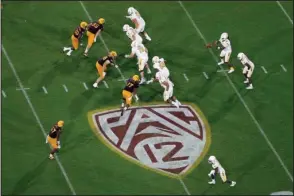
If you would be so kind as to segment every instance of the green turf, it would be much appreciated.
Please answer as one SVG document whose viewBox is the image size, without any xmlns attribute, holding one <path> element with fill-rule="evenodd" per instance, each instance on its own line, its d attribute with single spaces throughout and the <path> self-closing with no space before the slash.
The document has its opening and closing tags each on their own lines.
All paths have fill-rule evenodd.
<svg viewBox="0 0 294 196">
<path fill-rule="evenodd" d="M 65 130 L 61 138 L 62 146 L 59 157 L 77 194 L 164 194 L 169 195 L 186 193 L 180 181 L 147 170 L 123 159 L 98 140 L 88 124 L 87 111 L 120 105 L 120 91 L 124 85 L 120 73 L 114 68 L 109 68 L 106 80 L 109 89 L 103 85 L 98 89 L 91 89 L 96 76 L 95 60 L 107 53 L 100 40 L 91 48 L 88 59 L 82 57 L 83 47 L 69 58 L 60 52 L 62 47 L 71 44 L 70 37 L 73 30 L 82 20 L 89 21 L 79 2 L 5 2 L 2 12 L 2 26 L 11 28 L 2 28 L 2 42 L 24 86 L 30 88 L 27 92 L 41 122 L 47 132 L 56 121 L 61 119 L 65 120 Z M 129 6 L 133 6 L 139 10 L 147 23 L 146 29 L 152 38 L 152 42 L 146 43 L 150 56 L 159 55 L 165 58 L 175 85 L 175 93 L 179 100 L 194 103 L 200 107 L 211 125 L 211 146 L 205 158 L 183 181 L 191 194 L 269 194 L 276 191 L 286 190 L 293 191 L 293 186 L 291 181 L 226 78 L 222 73 L 216 72 L 216 63 L 181 7 L 177 2 L 83 2 L 93 19 L 103 16 L 106 20 L 105 30 L 102 34 L 107 46 L 122 55 L 130 52 L 129 41 L 122 31 L 122 25 L 129 22 L 124 17 Z M 229 76 L 290 172 L 293 173 L 293 103 L 292 65 L 293 61 L 293 26 L 275 2 L 184 2 L 185 6 L 208 41 L 214 41 L 224 31 L 229 33 L 233 47 L 232 61 L 237 68 L 235 72 Z M 2 99 L 2 194 L 72 194 L 56 162 L 47 160 L 49 148 L 45 143 L 44 135 L 21 91 L 15 89 L 19 86 L 6 58 L 2 52 L 2 88 L 8 97 Z M 207 184 L 210 167 L 206 162 L 209 154 L 217 155 L 226 170 L 228 177 L 237 181 L 236 187 L 230 188 L 220 183 L 213 186 Z M 248 92 L 244 87 L 241 66 L 235 57 L 239 51 L 246 53 L 256 66 L 253 76 L 255 90 Z M 160 96 L 162 89 L 157 83 L 139 88 L 139 97 L 143 102 L 162 101 Z M 119 58 L 118 62 L 125 78 L 137 73 L 136 61 Z M 291 17 L 293 2 L 281 2 Z M 189 77 L 189 83 L 183 78 L 184 73 Z M 286 66 L 287 72 L 283 71 L 279 64 Z M 260 66 L 267 68 L 268 74 L 264 73 Z M 206 72 L 209 77 L 208 81 L 201 72 Z M 47 88 L 48 94 L 43 93 L 42 86 Z M 89 90 L 84 89 L 83 82 L 87 84 Z M 68 92 L 64 91 L 62 84 L 67 86 Z"/>
</svg>

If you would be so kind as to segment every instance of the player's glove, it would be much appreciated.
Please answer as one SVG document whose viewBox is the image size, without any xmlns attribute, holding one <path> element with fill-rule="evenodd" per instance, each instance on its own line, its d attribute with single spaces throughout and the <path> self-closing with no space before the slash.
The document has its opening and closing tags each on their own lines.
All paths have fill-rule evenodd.
<svg viewBox="0 0 294 196">
<path fill-rule="evenodd" d="M 115 64 L 115 68 L 118 68 L 118 65 Z"/>
<path fill-rule="evenodd" d="M 209 43 L 205 45 L 206 47 L 207 48 L 211 48 L 213 46 L 211 45 L 213 44 Z"/>
</svg>

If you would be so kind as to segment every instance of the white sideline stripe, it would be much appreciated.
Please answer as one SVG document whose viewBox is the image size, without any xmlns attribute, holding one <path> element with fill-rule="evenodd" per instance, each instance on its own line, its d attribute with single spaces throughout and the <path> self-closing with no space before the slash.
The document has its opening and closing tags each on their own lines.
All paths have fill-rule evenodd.
<svg viewBox="0 0 294 196">
<path fill-rule="evenodd" d="M 226 69 L 221 69 L 223 70 L 217 70 L 217 72 L 228 72 L 230 70 Z"/>
<path fill-rule="evenodd" d="M 7 96 L 4 90 L 2 90 L 2 94 L 5 99 Z"/>
<path fill-rule="evenodd" d="M 79 1 L 83 9 L 90 21 L 94 21 L 93 20 L 86 8 L 82 1 Z M 107 51 L 108 53 L 109 51 L 109 49 L 104 40 L 100 32 L 99 37 L 102 42 L 104 46 Z M 116 68 L 120 74 L 123 80 L 126 81 L 126 80 L 119 67 L 118 65 Z"/>
<path fill-rule="evenodd" d="M 65 84 L 62 85 L 65 91 L 68 92 L 68 90 Z"/>
<path fill-rule="evenodd" d="M 189 81 L 189 79 L 185 73 L 183 75 L 187 82 Z"/>
<path fill-rule="evenodd" d="M 209 79 L 208 74 L 207 76 L 206 72 L 203 72 L 204 77 L 207 79 Z"/>
<path fill-rule="evenodd" d="M 284 72 L 287 72 L 287 70 L 282 63 L 281 65 L 280 65 Z"/>
<path fill-rule="evenodd" d="M 293 26 L 293 21 L 282 5 L 279 1 L 276 1 L 276 2 L 285 15 L 288 19 Z"/>
<path fill-rule="evenodd" d="M 179 178 L 179 180 L 184 188 L 184 189 L 187 194 L 187 195 L 191 195 L 187 187 L 181 178 Z"/>
<path fill-rule="evenodd" d="M 42 88 L 45 94 L 49 94 L 48 93 L 47 89 L 43 86 Z"/>
<path fill-rule="evenodd" d="M 109 87 L 106 81 L 103 81 L 104 84 L 106 88 L 110 88 Z"/>
<path fill-rule="evenodd" d="M 263 70 L 266 75 L 268 73 L 264 66 L 261 66 L 261 67 Z"/>
<path fill-rule="evenodd" d="M 27 90 L 31 89 L 29 88 L 23 88 L 23 90 Z M 16 88 L 16 90 L 22 90 L 21 88 Z"/>
<path fill-rule="evenodd" d="M 83 82 L 84 87 L 87 91 L 88 89 L 88 88 L 85 82 Z"/>
<path fill-rule="evenodd" d="M 30 108 L 36 120 L 40 127 L 44 137 L 46 140 L 47 135 L 43 126 L 38 115 L 37 114 L 34 108 L 26 91 L 24 90 L 23 85 L 15 69 L 13 64 L 8 55 L 3 45 L 0 46 L 2 46 L 2 50 L 14 75 L 17 81 L 18 82 L 22 92 L 25 97 Z M 55 155 L 56 160 L 61 171 L 73 195 L 76 195 L 76 193 L 73 187 L 65 170 L 57 155 Z"/>
<path fill-rule="evenodd" d="M 257 127 L 259 131 L 262 135 L 270 148 L 278 160 L 288 176 L 293 183 L 293 177 L 285 165 L 280 156 L 268 138 L 266 134 L 256 119 L 253 115 L 251 111 L 246 103 L 242 97 L 226 72 L 224 72 L 225 75 L 229 83 L 232 87 L 237 95 L 255 124 L 256 124 Z M 199 29 L 189 13 L 184 6 L 180 0 L 179 2 L 178 2 L 185 12 L 187 16 L 191 22 L 193 26 L 199 35 L 205 43 L 205 44 L 208 43 L 206 39 Z M 216 62 L 218 62 L 217 56 L 213 53 L 212 49 L 209 49 L 209 51 Z M 223 67 L 219 65 L 219 66 L 223 71 Z"/>
</svg>

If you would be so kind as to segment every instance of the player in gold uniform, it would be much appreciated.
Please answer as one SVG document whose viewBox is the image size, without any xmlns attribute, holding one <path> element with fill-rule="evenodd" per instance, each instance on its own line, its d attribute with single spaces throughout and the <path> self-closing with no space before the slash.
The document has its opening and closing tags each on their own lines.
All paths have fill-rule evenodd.
<svg viewBox="0 0 294 196">
<path fill-rule="evenodd" d="M 63 50 L 64 52 L 68 51 L 67 54 L 67 56 L 70 56 L 73 51 L 78 49 L 79 45 L 79 42 L 83 35 L 88 25 L 86 22 L 82 22 L 81 21 L 80 26 L 77 27 L 74 32 L 72 36 L 71 37 L 72 43 L 72 47 L 64 47 Z"/>
<path fill-rule="evenodd" d="M 84 53 L 84 56 L 88 56 L 88 52 L 94 42 L 96 42 L 96 40 L 100 33 L 104 28 L 103 24 L 105 23 L 105 19 L 103 18 L 99 18 L 98 21 L 91 22 L 88 26 L 87 33 L 88 39 L 88 43 Z"/>
<path fill-rule="evenodd" d="M 52 149 L 52 150 L 49 155 L 49 159 L 54 159 L 54 153 L 58 151 L 59 148 L 60 150 L 60 136 L 62 128 L 64 124 L 64 121 L 58 121 L 51 129 L 46 139 L 46 143 L 49 143 L 51 145 Z"/>
<path fill-rule="evenodd" d="M 132 101 L 132 97 L 135 96 L 136 100 L 138 100 L 137 93 L 137 88 L 139 88 L 140 79 L 138 75 L 134 75 L 133 77 L 128 79 L 126 85 L 122 91 L 123 103 L 122 102 L 121 112 L 121 116 L 123 115 L 124 111 L 126 111 L 131 105 Z"/>
<path fill-rule="evenodd" d="M 98 73 L 99 76 L 95 83 L 93 85 L 94 88 L 97 88 L 99 83 L 103 80 L 106 74 L 106 72 L 107 66 L 111 64 L 114 65 L 114 60 L 117 56 L 117 53 L 114 51 L 110 51 L 108 55 L 103 57 L 103 58 L 98 59 L 96 63 L 96 66 Z M 115 66 L 117 66 L 116 64 Z"/>
</svg>

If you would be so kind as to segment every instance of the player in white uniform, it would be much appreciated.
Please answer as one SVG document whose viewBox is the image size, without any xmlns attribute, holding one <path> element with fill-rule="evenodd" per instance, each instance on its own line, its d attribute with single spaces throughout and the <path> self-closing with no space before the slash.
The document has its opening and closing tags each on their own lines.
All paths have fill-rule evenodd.
<svg viewBox="0 0 294 196">
<path fill-rule="evenodd" d="M 230 62 L 230 58 L 232 51 L 231 43 L 229 39 L 228 33 L 222 33 L 220 38 L 217 42 L 217 47 L 220 51 L 221 48 L 221 52 L 220 55 L 221 61 L 217 64 L 219 65 L 226 64 L 229 68 L 229 72 L 227 73 L 232 73 L 234 70 L 234 68 Z"/>
<path fill-rule="evenodd" d="M 133 41 L 136 41 L 138 43 L 142 43 L 143 41 L 142 37 L 137 33 L 135 29 L 126 24 L 123 27 L 123 31 L 127 33 L 126 34 L 129 38 L 130 39 Z"/>
<path fill-rule="evenodd" d="M 208 163 L 212 165 L 212 169 L 208 175 L 211 179 L 211 181 L 207 183 L 212 184 L 216 184 L 215 178 L 217 174 L 219 174 L 223 182 L 223 183 L 227 183 L 231 185 L 229 186 L 235 186 L 236 184 L 236 182 L 235 181 L 231 181 L 227 179 L 226 174 L 224 169 L 216 158 L 215 156 L 210 156 L 208 160 Z"/>
<path fill-rule="evenodd" d="M 146 67 L 148 75 L 149 73 L 150 75 L 151 71 L 148 64 L 148 51 L 146 47 L 141 43 L 137 43 L 136 41 L 133 41 L 131 45 L 132 49 L 131 54 L 127 55 L 125 55 L 125 58 L 133 58 L 136 54 L 137 58 L 138 62 L 137 61 L 138 66 L 138 70 L 139 70 L 141 76 L 141 80 L 140 84 L 144 83 L 146 80 L 144 76 L 144 68 Z"/>
<path fill-rule="evenodd" d="M 154 64 L 153 67 L 158 70 L 158 71 L 155 76 L 155 77 L 148 81 L 147 80 L 147 84 L 149 84 L 157 80 L 164 89 L 163 97 L 164 101 L 173 105 L 179 108 L 180 105 L 181 107 L 181 103 L 177 100 L 175 96 L 173 96 L 173 86 L 174 86 L 173 82 L 169 79 L 170 73 L 167 67 L 166 67 L 164 59 L 162 58 L 159 59 L 159 57 L 155 56 L 152 60 Z"/>
<path fill-rule="evenodd" d="M 254 67 L 254 65 L 252 61 L 250 61 L 248 57 L 243 53 L 239 53 L 237 56 L 237 57 L 241 62 L 244 67 L 243 68 L 243 75 L 245 76 L 245 80 L 244 83 L 247 84 L 247 88 L 245 89 L 253 89 L 252 81 L 251 77 L 253 73 L 255 65 Z"/>
<path fill-rule="evenodd" d="M 145 37 L 148 41 L 151 41 L 151 39 L 145 30 L 145 26 L 146 24 L 144 20 L 141 16 L 139 12 L 134 8 L 133 7 L 129 7 L 128 10 L 128 14 L 130 15 L 125 17 L 128 18 L 132 20 L 132 21 L 135 25 L 135 29 L 137 32 L 138 33 L 143 33 Z"/>
</svg>

